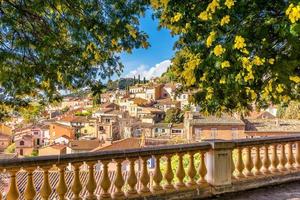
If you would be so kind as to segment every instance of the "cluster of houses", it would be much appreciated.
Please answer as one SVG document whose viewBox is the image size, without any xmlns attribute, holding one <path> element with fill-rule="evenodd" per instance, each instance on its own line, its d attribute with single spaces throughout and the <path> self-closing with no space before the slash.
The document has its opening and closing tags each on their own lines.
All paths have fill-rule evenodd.
<svg viewBox="0 0 300 200">
<path fill-rule="evenodd" d="M 300 127 L 300 121 L 279 121 L 274 115 L 274 106 L 271 110 L 253 114 L 248 119 L 241 119 L 235 116 L 223 115 L 218 117 L 214 116 L 204 116 L 197 112 L 197 106 L 189 104 L 189 98 L 190 94 L 187 92 L 176 94 L 178 85 L 173 83 L 163 84 L 151 82 L 146 84 L 136 85 L 126 90 L 109 91 L 101 95 L 101 105 L 93 106 L 92 98 L 88 97 L 72 97 L 64 98 L 60 105 L 52 106 L 47 109 L 49 115 L 47 119 L 40 120 L 38 124 L 29 124 L 16 128 L 10 127 L 6 124 L 1 124 L 0 135 L 0 152 L 3 152 L 11 143 L 15 144 L 14 155 L 19 157 L 39 155 L 55 155 L 72 153 L 118 149 L 130 147 L 140 148 L 148 144 L 156 145 L 174 142 L 195 142 L 210 139 L 225 139 L 227 140 L 283 134 L 290 134 L 299 133 Z M 166 111 L 171 108 L 177 108 L 185 111 L 188 106 L 189 110 L 185 112 L 183 123 L 166 123 L 164 120 Z"/>
</svg>

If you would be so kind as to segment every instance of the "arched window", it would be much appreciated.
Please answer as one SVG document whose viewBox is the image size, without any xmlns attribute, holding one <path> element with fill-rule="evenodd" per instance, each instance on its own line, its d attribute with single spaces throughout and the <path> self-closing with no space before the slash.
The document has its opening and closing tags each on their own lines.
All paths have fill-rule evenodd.
<svg viewBox="0 0 300 200">
<path fill-rule="evenodd" d="M 24 141 L 22 139 L 20 142 L 21 147 L 22 146 L 24 145 Z"/>
</svg>

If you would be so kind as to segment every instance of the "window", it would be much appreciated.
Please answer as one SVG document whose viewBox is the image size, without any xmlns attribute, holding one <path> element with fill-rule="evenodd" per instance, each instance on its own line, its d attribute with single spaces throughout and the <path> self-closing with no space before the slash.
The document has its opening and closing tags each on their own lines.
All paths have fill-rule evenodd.
<svg viewBox="0 0 300 200">
<path fill-rule="evenodd" d="M 20 146 L 23 146 L 24 145 L 24 141 L 22 139 L 20 142 Z"/>
<path fill-rule="evenodd" d="M 232 128 L 232 138 L 233 140 L 238 139 L 238 129 L 236 128 Z"/>
<path fill-rule="evenodd" d="M 35 130 L 34 135 L 38 135 L 38 132 L 36 131 Z"/>
<path fill-rule="evenodd" d="M 211 139 L 216 139 L 217 137 L 217 128 L 211 128 Z"/>
<path fill-rule="evenodd" d="M 155 128 L 155 132 L 158 132 L 158 128 Z"/>
<path fill-rule="evenodd" d="M 38 146 L 39 144 L 40 146 L 40 139 L 38 138 L 36 142 Z"/>
<path fill-rule="evenodd" d="M 197 140 L 201 139 L 202 129 L 200 128 L 196 128 L 195 131 L 195 139 Z"/>
<path fill-rule="evenodd" d="M 165 133 L 165 129 L 161 129 L 161 132 L 164 133 Z"/>
<path fill-rule="evenodd" d="M 23 155 L 23 149 L 20 149 L 20 152 L 19 152 L 22 157 Z"/>
<path fill-rule="evenodd" d="M 86 135 L 88 131 L 85 129 L 84 132 Z"/>
<path fill-rule="evenodd" d="M 99 130 L 101 131 L 104 130 L 103 126 L 99 126 Z"/>
<path fill-rule="evenodd" d="M 106 123 L 109 123 L 110 121 L 110 119 L 106 119 Z"/>
</svg>

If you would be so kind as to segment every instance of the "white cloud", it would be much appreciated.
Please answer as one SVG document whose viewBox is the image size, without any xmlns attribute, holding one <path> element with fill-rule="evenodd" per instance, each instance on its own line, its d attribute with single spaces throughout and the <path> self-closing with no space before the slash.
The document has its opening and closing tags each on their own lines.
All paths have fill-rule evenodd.
<svg viewBox="0 0 300 200">
<path fill-rule="evenodd" d="M 146 65 L 142 65 L 136 69 L 129 72 L 125 77 L 129 77 L 133 78 L 134 76 L 137 77 L 138 77 L 139 74 L 142 80 L 144 77 L 149 80 L 149 79 L 161 76 L 164 72 L 166 72 L 168 68 L 171 64 L 171 61 L 169 60 L 165 60 L 148 69 Z"/>
</svg>

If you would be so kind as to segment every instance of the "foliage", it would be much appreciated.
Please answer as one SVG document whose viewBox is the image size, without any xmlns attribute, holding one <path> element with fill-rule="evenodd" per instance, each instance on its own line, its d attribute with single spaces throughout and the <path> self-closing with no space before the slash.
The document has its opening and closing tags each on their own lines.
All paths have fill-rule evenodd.
<svg viewBox="0 0 300 200">
<path fill-rule="evenodd" d="M 278 117 L 285 119 L 296 119 L 300 120 L 300 102 L 298 101 L 299 102 L 295 101 L 290 102 L 287 106 L 280 106 L 277 112 L 279 112 L 278 115 Z"/>
<path fill-rule="evenodd" d="M 118 89 L 122 90 L 126 89 L 130 86 L 133 86 L 135 83 L 135 79 L 131 78 L 119 78 L 121 79 L 113 80 L 115 81 L 109 80 L 107 84 L 107 89 L 110 90 L 116 90 Z"/>
<path fill-rule="evenodd" d="M 15 153 L 16 145 L 17 144 L 13 143 L 11 144 L 5 149 L 5 153 Z"/>
<path fill-rule="evenodd" d="M 77 112 L 76 111 L 75 116 L 91 116 L 92 114 L 92 112 L 90 111 L 84 111 L 80 112 Z"/>
<path fill-rule="evenodd" d="M 166 113 L 165 119 L 164 119 L 166 123 L 179 123 L 183 122 L 184 114 L 179 108 L 171 108 L 167 110 Z"/>
<path fill-rule="evenodd" d="M 115 73 L 120 74 L 123 67 L 119 56 L 121 51 L 131 52 L 133 48 L 147 47 L 147 35 L 139 29 L 139 17 L 143 15 L 147 6 L 144 1 L 110 0 L 97 1 L 93 0 L 84 1 L 80 0 L 64 1 L 57 0 L 43 1 L 15 1 L 1 0 L 0 5 L 0 94 L 0 107 L 1 115 L 7 113 L 9 109 L 25 105 L 32 100 L 52 101 L 58 98 L 61 90 L 73 90 L 93 85 L 100 78 L 104 79 L 111 76 Z"/>
<path fill-rule="evenodd" d="M 67 107 L 65 107 L 60 111 L 63 113 L 65 113 L 69 111 L 70 109 L 70 108 L 66 106 Z"/>
<path fill-rule="evenodd" d="M 248 1 L 220 0 L 198 1 L 194 0 L 184 1 L 152 0 L 152 5 L 156 10 L 156 15 L 160 20 L 160 26 L 170 29 L 173 35 L 177 35 L 179 38 L 175 45 L 177 49 L 170 69 L 175 76 L 175 80 L 182 83 L 185 90 L 191 90 L 195 92 L 193 96 L 192 101 L 200 106 L 202 113 L 243 112 L 251 110 L 253 105 L 259 108 L 267 107 L 270 103 L 277 104 L 300 98 L 300 5 L 298 0 L 278 1 L 264 1 L 258 0 Z"/>
<path fill-rule="evenodd" d="M 175 76 L 174 72 L 169 68 L 168 69 L 168 70 L 162 74 L 158 81 L 158 82 L 166 84 L 164 83 L 168 83 L 174 81 L 176 77 Z"/>
<path fill-rule="evenodd" d="M 27 106 L 23 107 L 20 109 L 20 113 L 22 117 L 26 123 L 35 123 L 39 118 L 44 110 L 44 106 L 38 103 L 31 103 Z"/>
</svg>

